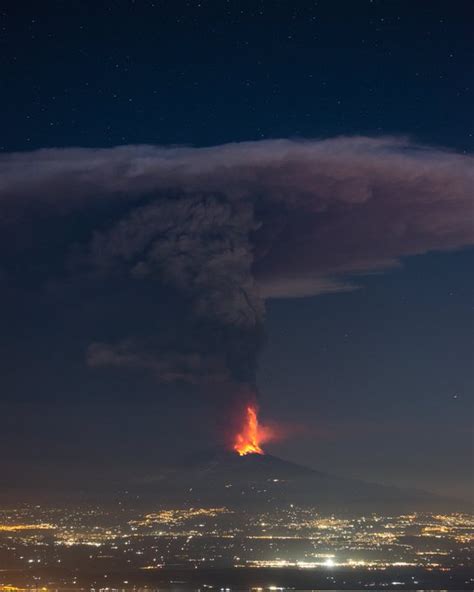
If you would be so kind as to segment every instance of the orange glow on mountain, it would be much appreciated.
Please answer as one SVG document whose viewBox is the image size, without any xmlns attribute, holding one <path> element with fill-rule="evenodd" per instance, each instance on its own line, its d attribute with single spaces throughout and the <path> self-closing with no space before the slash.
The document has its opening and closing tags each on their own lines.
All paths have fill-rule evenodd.
<svg viewBox="0 0 474 592">
<path fill-rule="evenodd" d="M 241 456 L 249 454 L 264 454 L 261 444 L 267 441 L 271 438 L 271 431 L 268 427 L 260 426 L 258 419 L 258 410 L 256 406 L 249 404 L 246 408 L 242 426 L 240 430 L 236 435 L 234 440 L 233 449 Z"/>
</svg>

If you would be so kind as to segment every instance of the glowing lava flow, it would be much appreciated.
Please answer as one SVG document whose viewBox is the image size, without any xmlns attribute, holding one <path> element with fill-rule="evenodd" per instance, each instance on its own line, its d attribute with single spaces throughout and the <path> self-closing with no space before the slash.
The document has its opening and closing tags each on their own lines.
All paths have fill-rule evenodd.
<svg viewBox="0 0 474 592">
<path fill-rule="evenodd" d="M 268 439 L 268 429 L 260 426 L 258 421 L 257 412 L 257 407 L 251 405 L 247 406 L 244 420 L 244 424 L 240 432 L 236 435 L 233 448 L 241 457 L 248 454 L 264 454 L 264 452 L 260 445 L 262 443 Z"/>
</svg>

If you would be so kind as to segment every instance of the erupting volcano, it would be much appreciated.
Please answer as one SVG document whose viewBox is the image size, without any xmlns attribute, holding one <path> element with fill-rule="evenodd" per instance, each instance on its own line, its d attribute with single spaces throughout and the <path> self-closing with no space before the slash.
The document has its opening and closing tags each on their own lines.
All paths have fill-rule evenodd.
<svg viewBox="0 0 474 592">
<path fill-rule="evenodd" d="M 241 456 L 249 454 L 264 454 L 261 444 L 268 441 L 272 436 L 270 428 L 260 425 L 258 419 L 258 408 L 254 405 L 249 404 L 246 408 L 242 426 L 240 431 L 236 434 L 233 446 L 233 450 Z"/>
</svg>

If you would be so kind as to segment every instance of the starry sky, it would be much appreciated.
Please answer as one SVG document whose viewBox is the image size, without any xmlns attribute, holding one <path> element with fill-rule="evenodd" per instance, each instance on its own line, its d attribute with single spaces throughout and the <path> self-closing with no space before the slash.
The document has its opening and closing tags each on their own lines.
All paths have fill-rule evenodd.
<svg viewBox="0 0 474 592">
<path fill-rule="evenodd" d="M 454 154 L 457 160 L 473 155 L 473 87 L 472 2 L 350 1 L 118 1 L 105 3 L 51 0 L 45 3 L 4 1 L 0 14 L 0 54 L 2 86 L 0 97 L 0 156 L 51 148 L 104 148 L 140 145 L 211 147 L 238 142 L 256 142 L 289 139 L 298 147 L 308 140 L 348 136 L 406 138 L 409 153 L 426 144 L 436 151 L 435 165 Z M 369 268 L 357 280 L 357 288 L 267 299 L 262 347 L 256 376 L 262 417 L 288 426 L 289 437 L 268 447 L 274 454 L 333 473 L 468 497 L 471 484 L 472 440 L 472 252 L 463 241 L 394 252 L 401 265 Z M 171 322 L 184 324 L 178 295 L 167 286 L 110 280 L 98 291 L 80 276 L 63 275 L 65 244 L 80 244 L 92 222 L 102 231 L 111 209 L 117 217 L 124 205 L 106 205 L 74 214 L 58 232 L 56 216 L 37 205 L 46 195 L 35 176 L 19 215 L 14 206 L 3 212 L 0 272 L 0 413 L 3 419 L 0 440 L 0 472 L 13 487 L 26 488 L 46 475 L 51 483 L 67 482 L 74 486 L 90 478 L 111 478 L 128 472 L 147 473 L 200 447 L 215 445 L 215 432 L 226 428 L 227 411 L 217 387 L 159 380 L 143 367 L 96 367 L 86 361 L 89 344 L 135 333 L 161 334 Z M 383 235 L 369 245 L 374 259 L 383 245 Z M 61 192 L 74 196 L 75 186 L 65 183 Z M 44 166 L 31 157 L 29 173 Z M 59 151 L 50 162 L 63 162 Z M 353 147 L 345 158 L 356 158 Z"/>
</svg>

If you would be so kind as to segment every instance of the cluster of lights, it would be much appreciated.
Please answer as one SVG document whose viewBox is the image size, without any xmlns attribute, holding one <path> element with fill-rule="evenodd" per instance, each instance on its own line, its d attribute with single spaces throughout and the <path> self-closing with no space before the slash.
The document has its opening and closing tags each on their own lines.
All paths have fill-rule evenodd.
<svg viewBox="0 0 474 592">
<path fill-rule="evenodd" d="M 110 526 L 110 515 L 93 510 L 77 510 L 69 516 L 56 510 L 20 510 L 5 514 L 0 529 L 0 548 L 15 557 L 16 569 L 34 570 L 39 562 L 44 570 L 55 562 L 61 562 L 61 547 L 91 547 L 87 554 L 91 562 L 98 561 L 102 564 L 126 556 L 136 570 L 157 570 L 176 563 L 190 566 L 231 565 L 235 567 L 317 569 L 333 571 L 326 576 L 334 579 L 337 569 L 345 568 L 381 571 L 393 568 L 422 568 L 428 571 L 445 571 L 457 566 L 469 566 L 469 545 L 474 535 L 474 518 L 465 514 L 412 514 L 400 516 L 369 515 L 350 518 L 333 515 L 320 515 L 312 508 L 301 508 L 293 504 L 261 513 L 243 513 L 223 507 L 164 508 L 138 517 L 134 512 L 115 526 Z M 101 527 L 94 519 L 102 516 L 106 520 Z M 0 588 L 0 592 L 17 592 L 13 590 Z M 413 537 L 407 542 L 407 531 Z M 54 549 L 54 554 L 48 555 L 50 549 Z"/>
</svg>

